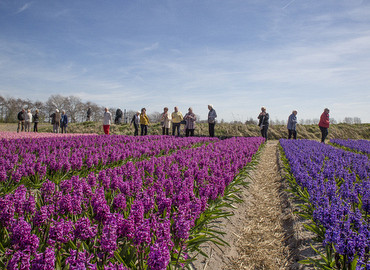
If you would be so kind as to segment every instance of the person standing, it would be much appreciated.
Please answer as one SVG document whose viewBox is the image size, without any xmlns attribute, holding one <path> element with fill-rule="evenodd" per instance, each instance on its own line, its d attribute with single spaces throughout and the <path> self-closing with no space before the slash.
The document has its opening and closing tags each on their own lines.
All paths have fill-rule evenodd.
<svg viewBox="0 0 370 270">
<path fill-rule="evenodd" d="M 87 114 L 87 116 L 86 121 L 90 121 L 91 117 L 91 113 L 92 113 L 91 107 L 88 107 Z"/>
<path fill-rule="evenodd" d="M 214 109 L 212 104 L 209 104 L 208 107 L 209 111 L 208 116 L 209 134 L 210 137 L 214 137 L 214 133 L 216 120 L 217 116 L 216 111 Z"/>
<path fill-rule="evenodd" d="M 330 122 L 329 119 L 329 114 L 330 110 L 327 108 L 325 108 L 323 113 L 321 115 L 319 123 L 319 127 L 322 135 L 321 140 L 322 143 L 325 143 L 325 140 L 328 134 L 328 130 Z"/>
<path fill-rule="evenodd" d="M 193 112 L 193 110 L 191 107 L 188 109 L 188 113 L 184 116 L 184 118 L 186 122 L 185 129 L 186 137 L 190 136 L 194 136 L 195 124 L 196 120 L 196 116 Z"/>
<path fill-rule="evenodd" d="M 287 128 L 289 133 L 288 135 L 288 139 L 292 139 L 291 138 L 293 134 L 293 139 L 295 139 L 297 138 L 297 134 L 296 129 L 297 119 L 296 114 L 297 116 L 297 111 L 295 110 L 294 109 L 291 115 L 290 115 L 288 119 Z"/>
<path fill-rule="evenodd" d="M 59 129 L 60 125 L 61 115 L 58 109 L 55 110 L 55 111 L 53 129 L 53 133 L 59 133 Z"/>
<path fill-rule="evenodd" d="M 146 109 L 144 108 L 141 109 L 140 119 L 141 135 L 141 136 L 146 135 L 147 135 L 147 128 L 149 124 L 149 119 L 147 115 L 146 114 Z"/>
<path fill-rule="evenodd" d="M 109 135 L 110 127 L 112 120 L 112 115 L 110 111 L 109 112 L 108 108 L 105 108 L 105 111 L 103 117 L 103 129 L 105 134 Z"/>
<path fill-rule="evenodd" d="M 179 111 L 177 105 L 175 108 L 174 106 L 174 111 L 171 115 L 172 119 L 172 135 L 175 136 L 176 130 L 177 128 L 177 136 L 180 136 L 180 127 L 181 123 L 183 120 L 183 116 L 181 112 Z"/>
<path fill-rule="evenodd" d="M 259 121 L 259 124 L 258 124 L 260 128 L 262 137 L 267 141 L 268 138 L 267 133 L 269 125 L 269 115 L 266 111 L 266 109 L 265 107 L 261 107 L 261 112 L 258 117 Z"/>
<path fill-rule="evenodd" d="M 36 108 L 35 114 L 33 116 L 34 126 L 33 130 L 34 132 L 38 132 L 39 114 L 38 116 L 38 114 L 39 110 L 37 109 Z"/>
<path fill-rule="evenodd" d="M 17 134 L 20 130 L 22 131 L 24 130 L 25 120 L 25 115 L 26 113 L 24 108 L 22 108 L 22 109 L 18 114 L 17 116 L 18 122 Z"/>
<path fill-rule="evenodd" d="M 134 125 L 134 130 L 135 128 L 134 136 L 138 136 L 138 130 L 140 122 L 140 117 L 139 119 L 140 111 L 137 111 L 136 114 L 134 114 L 130 123 L 130 127 L 133 123 Z"/>
<path fill-rule="evenodd" d="M 60 123 L 61 131 L 61 133 L 67 133 L 68 119 L 67 115 L 66 114 L 64 109 L 62 112 Z"/>
<path fill-rule="evenodd" d="M 165 106 L 164 111 L 161 115 L 162 134 L 163 135 L 169 135 L 169 130 L 171 126 L 171 116 L 169 112 L 168 111 L 168 107 L 166 107 Z"/>
<path fill-rule="evenodd" d="M 32 121 L 32 114 L 30 109 L 28 109 L 26 114 L 25 115 L 25 132 L 30 132 L 30 128 Z"/>
</svg>

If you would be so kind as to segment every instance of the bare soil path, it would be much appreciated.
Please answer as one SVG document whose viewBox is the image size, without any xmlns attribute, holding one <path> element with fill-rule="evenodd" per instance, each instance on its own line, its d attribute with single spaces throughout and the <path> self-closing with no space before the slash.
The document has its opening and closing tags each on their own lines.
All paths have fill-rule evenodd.
<svg viewBox="0 0 370 270">
<path fill-rule="evenodd" d="M 306 269 L 296 263 L 300 247 L 296 240 L 297 238 L 296 223 L 285 190 L 284 182 L 280 171 L 279 160 L 277 157 L 278 151 L 278 141 L 268 141 L 260 154 L 260 159 L 258 164 L 256 170 L 252 172 L 249 186 L 243 191 L 242 198 L 244 202 L 238 205 L 234 212 L 235 215 L 228 220 L 220 221 L 219 226 L 223 228 L 226 233 L 224 238 L 231 246 L 218 247 L 208 243 L 204 248 L 209 257 L 201 257 L 194 263 L 193 268 L 198 270 L 239 269 L 269 269 L 273 270 L 284 269 Z M 301 240 L 298 242 L 305 242 Z"/>
</svg>

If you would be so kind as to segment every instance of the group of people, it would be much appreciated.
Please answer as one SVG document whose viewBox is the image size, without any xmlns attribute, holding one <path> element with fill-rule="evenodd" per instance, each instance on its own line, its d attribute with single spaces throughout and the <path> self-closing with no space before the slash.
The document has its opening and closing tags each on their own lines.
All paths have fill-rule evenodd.
<svg viewBox="0 0 370 270">
<path fill-rule="evenodd" d="M 50 116 L 51 120 L 51 124 L 53 125 L 53 133 L 59 133 L 59 127 L 61 131 L 61 133 L 67 133 L 68 119 L 67 114 L 66 116 L 65 110 L 62 110 L 62 114 L 57 108 Z"/>
<path fill-rule="evenodd" d="M 321 114 L 319 124 L 318 123 L 321 133 L 321 142 L 325 144 L 325 140 L 328 135 L 328 129 L 330 124 L 329 115 L 330 110 L 327 108 L 325 108 L 323 113 Z M 260 128 L 262 137 L 264 137 L 267 141 L 267 132 L 269 124 L 269 115 L 266 111 L 266 107 L 262 107 L 261 112 L 258 116 L 259 122 L 258 124 Z M 288 132 L 288 139 L 291 139 L 293 136 L 293 139 L 297 139 L 297 133 L 296 129 L 297 121 L 297 110 L 293 110 L 291 114 L 288 118 L 287 126 Z"/>
<path fill-rule="evenodd" d="M 17 116 L 18 122 L 17 132 L 23 131 L 28 132 L 30 132 L 31 123 L 33 122 L 34 124 L 33 128 L 33 132 L 38 132 L 39 114 L 39 110 L 37 109 L 35 110 L 35 114 L 32 114 L 30 109 L 27 109 L 27 111 L 23 108 L 18 114 Z M 59 128 L 61 129 L 61 133 L 67 133 L 68 119 L 68 118 L 64 110 L 63 110 L 61 114 L 57 108 L 55 112 L 50 115 L 51 123 L 53 126 L 53 133 L 59 133 Z"/>
<path fill-rule="evenodd" d="M 172 135 L 180 136 L 180 128 L 183 123 L 185 129 L 185 137 L 194 136 L 194 132 L 196 125 L 197 118 L 193 111 L 192 107 L 188 107 L 188 112 L 183 116 L 177 105 L 171 114 L 167 106 L 164 108 L 160 119 L 163 135 L 169 135 L 171 127 L 172 125 Z M 17 115 L 18 121 L 18 125 L 17 132 L 22 131 L 30 132 L 31 123 L 34 123 L 33 131 L 38 133 L 39 114 L 39 110 L 35 109 L 35 114 L 32 114 L 30 109 L 27 110 L 23 108 Z M 139 134 L 139 128 L 140 126 L 141 136 L 147 135 L 148 129 L 150 122 L 146 112 L 146 108 L 142 108 L 141 111 L 137 111 L 130 122 L 130 126 L 133 125 L 135 130 L 133 135 L 138 136 Z M 53 133 L 59 133 L 59 128 L 62 133 L 67 133 L 68 118 L 64 110 L 60 113 L 57 108 L 50 116 L 53 127 Z M 262 138 L 263 137 L 267 140 L 268 136 L 267 135 L 269 124 L 269 115 L 266 110 L 266 107 L 261 107 L 261 111 L 257 118 L 259 120 L 258 125 L 260 128 Z M 324 143 L 327 136 L 330 123 L 329 116 L 329 109 L 325 108 L 320 118 L 319 126 L 321 133 L 321 142 Z M 288 139 L 297 139 L 297 133 L 296 129 L 297 121 L 297 110 L 293 110 L 291 114 L 288 118 L 287 126 L 288 132 Z M 215 126 L 216 122 L 217 114 L 211 103 L 207 106 L 209 110 L 208 115 L 209 137 L 214 137 Z M 112 114 L 107 107 L 105 110 L 103 117 L 103 127 L 104 133 L 109 135 L 110 126 L 112 122 Z M 87 114 L 87 120 L 90 120 L 91 112 L 91 108 L 89 108 Z"/>
<path fill-rule="evenodd" d="M 176 105 L 173 112 L 169 113 L 168 107 L 164 108 L 160 119 L 162 130 L 162 135 L 169 135 L 171 127 L 172 125 L 172 135 L 180 136 L 180 131 L 182 123 L 185 127 L 185 137 L 194 136 L 194 131 L 196 126 L 196 122 L 197 118 L 193 111 L 192 107 L 188 107 L 188 111 L 184 116 Z M 146 109 L 142 107 L 141 112 L 139 111 L 134 115 L 130 123 L 130 127 L 133 123 L 135 131 L 133 135 L 137 136 L 139 132 L 139 126 L 140 124 L 141 136 L 147 135 L 147 129 L 150 122 L 148 117 L 146 113 Z M 214 130 L 215 120 L 217 116 L 216 112 L 211 104 L 208 106 L 209 112 L 208 116 L 209 130 L 209 136 L 214 138 Z"/>
<path fill-rule="evenodd" d="M 36 110 L 34 115 L 33 116 L 30 109 L 27 110 L 23 108 L 18 114 L 17 116 L 18 122 L 17 132 L 21 131 L 30 132 L 31 124 L 33 121 L 34 125 L 33 131 L 36 132 L 38 131 L 38 125 L 39 119 L 38 110 Z"/>
<path fill-rule="evenodd" d="M 188 108 L 188 112 L 184 115 L 182 113 L 176 105 L 173 112 L 169 113 L 168 107 L 165 107 L 160 117 L 161 126 L 163 135 L 170 135 L 170 130 L 172 125 L 172 135 L 180 136 L 180 130 L 182 123 L 185 127 L 185 136 L 194 136 L 194 131 L 196 126 L 196 122 L 197 118 L 193 111 L 191 107 Z M 140 128 L 140 135 L 142 136 L 147 135 L 150 122 L 149 118 L 146 113 L 146 108 L 142 108 L 141 111 L 137 111 L 133 116 L 130 123 L 130 126 L 134 125 L 134 135 L 137 136 L 139 135 L 139 126 Z M 208 106 L 209 111 L 208 115 L 209 133 L 209 137 L 214 137 L 214 129 L 216 121 L 217 115 L 211 103 Z M 103 117 L 103 127 L 104 133 L 109 135 L 110 126 L 112 121 L 112 113 L 106 107 Z"/>
</svg>

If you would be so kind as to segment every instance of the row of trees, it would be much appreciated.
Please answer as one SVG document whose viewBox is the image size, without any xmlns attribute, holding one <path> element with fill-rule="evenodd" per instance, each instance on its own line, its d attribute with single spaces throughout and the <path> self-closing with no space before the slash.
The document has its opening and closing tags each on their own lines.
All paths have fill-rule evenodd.
<svg viewBox="0 0 370 270">
<path fill-rule="evenodd" d="M 35 109 L 38 109 L 41 122 L 50 122 L 50 116 L 56 109 L 65 110 L 70 122 L 81 122 L 86 121 L 88 108 L 91 109 L 90 121 L 101 121 L 104 110 L 104 107 L 98 105 L 92 102 L 83 102 L 79 97 L 71 96 L 66 97 L 59 95 L 51 95 L 46 102 L 36 101 L 35 102 L 28 99 L 14 98 L 6 98 L 0 95 L 0 122 L 4 122 L 8 123 L 17 121 L 17 113 L 23 108 L 30 109 L 34 115 Z M 345 117 L 342 123 L 353 124 L 361 124 L 361 119 L 358 117 Z M 299 123 L 303 125 L 317 124 L 320 119 L 300 119 Z M 161 113 L 155 112 L 149 115 L 151 122 L 159 122 Z M 121 122 L 128 122 L 136 112 L 132 110 L 126 112 L 125 117 Z M 270 123 L 273 125 L 285 125 L 287 121 L 274 120 L 270 119 Z M 251 118 L 244 123 L 247 124 L 258 124 L 255 119 Z M 115 113 L 117 108 L 109 108 L 111 112 Z M 331 123 L 337 123 L 336 119 L 331 119 Z M 235 121 L 231 123 L 241 123 L 243 122 Z M 196 117 L 201 123 L 199 116 Z M 221 122 L 225 122 L 222 119 Z"/>
</svg>

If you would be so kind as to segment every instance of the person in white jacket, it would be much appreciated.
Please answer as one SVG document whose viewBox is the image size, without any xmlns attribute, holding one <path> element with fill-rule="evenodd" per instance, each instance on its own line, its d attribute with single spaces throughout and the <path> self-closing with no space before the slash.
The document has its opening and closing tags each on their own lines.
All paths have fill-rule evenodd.
<svg viewBox="0 0 370 270">
<path fill-rule="evenodd" d="M 168 107 L 166 107 L 165 106 L 164 111 L 161 115 L 161 121 L 162 131 L 162 135 L 169 135 L 169 130 L 171 126 L 171 115 L 168 111 Z"/>
<path fill-rule="evenodd" d="M 25 130 L 26 132 L 30 132 L 30 128 L 32 121 L 32 114 L 30 109 L 28 109 L 26 114 L 25 115 Z"/>
<path fill-rule="evenodd" d="M 110 126 L 112 121 L 112 115 L 110 111 L 109 112 L 108 108 L 105 108 L 105 110 L 103 118 L 103 129 L 105 134 L 109 135 Z"/>
</svg>

